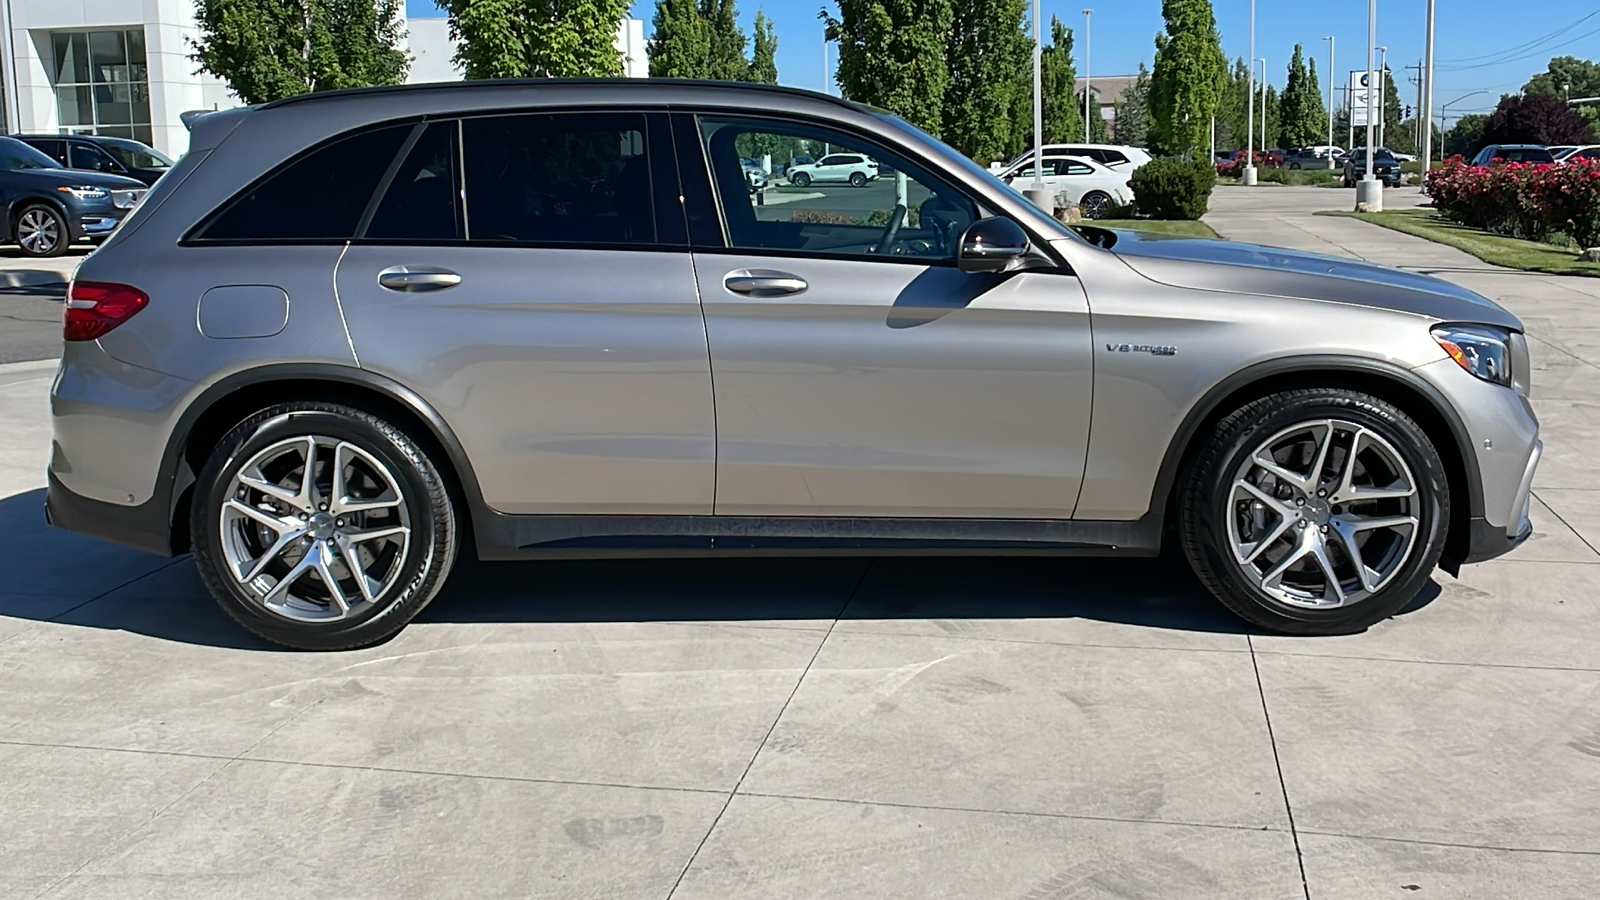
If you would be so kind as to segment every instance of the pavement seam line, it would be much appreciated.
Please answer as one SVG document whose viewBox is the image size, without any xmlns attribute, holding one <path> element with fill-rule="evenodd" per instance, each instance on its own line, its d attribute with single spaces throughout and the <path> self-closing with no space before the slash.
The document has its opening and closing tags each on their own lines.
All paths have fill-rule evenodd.
<svg viewBox="0 0 1600 900">
<path fill-rule="evenodd" d="M 869 559 L 857 581 L 843 602 L 781 707 L 744 769 L 705 833 L 687 860 L 666 896 L 665 900 L 671 900 L 734 799 L 739 793 L 739 789 L 790 705 L 839 622 L 865 581 L 875 560 Z"/>
<path fill-rule="evenodd" d="M 1307 653 L 1285 650 L 1262 649 L 1255 652 L 1262 654 L 1307 659 L 1332 659 L 1352 661 L 1423 665 L 1516 670 L 1521 671 L 1595 673 L 1600 672 L 1600 668 L 1572 666 L 1552 666 L 1504 663 L 1472 662 L 1441 660 L 1408 659 L 1338 654 Z"/>
<path fill-rule="evenodd" d="M 42 620 L 34 620 L 35 624 L 0 641 L 2 645 L 34 630 L 39 622 L 57 622 L 64 616 L 107 597 L 111 594 L 133 585 L 145 579 L 162 572 L 183 561 L 183 557 L 178 557 L 163 565 L 128 580 Z"/>
<path fill-rule="evenodd" d="M 1305 830 L 1303 834 L 1320 837 L 1332 837 L 1363 841 L 1370 841 L 1494 852 L 1567 855 L 1591 857 L 1600 857 L 1600 850 L 1577 850 L 1515 847 L 1409 838 L 1403 838 L 1314 830 Z"/>
<path fill-rule="evenodd" d="M 936 639 L 1083 649 L 1098 649 L 1144 651 L 1167 653 L 1204 653 L 1245 654 L 1249 649 L 1233 649 L 1222 647 L 1169 647 L 1098 643 L 1094 642 L 1058 641 L 959 634 L 919 634 L 903 632 L 873 630 L 866 628 L 850 628 L 841 634 L 866 635 L 881 637 L 897 637 L 921 639 Z M 862 622 L 880 620 L 857 620 Z"/>
<path fill-rule="evenodd" d="M 1305 900 L 1311 900 L 1302 851 L 1283 772 L 1281 760 L 1276 741 L 1258 662 L 1253 644 L 1253 637 L 1247 635 L 1247 642 L 1252 650 L 1250 656 L 1260 699 L 1266 728 L 1283 799 L 1290 832 L 1293 843 Z"/>
<path fill-rule="evenodd" d="M 1531 491 L 1532 495 L 1553 515 L 1593 552 L 1600 556 L 1600 550 L 1583 535 L 1578 529 L 1573 526 L 1549 503 L 1543 500 L 1536 489 Z"/>
</svg>

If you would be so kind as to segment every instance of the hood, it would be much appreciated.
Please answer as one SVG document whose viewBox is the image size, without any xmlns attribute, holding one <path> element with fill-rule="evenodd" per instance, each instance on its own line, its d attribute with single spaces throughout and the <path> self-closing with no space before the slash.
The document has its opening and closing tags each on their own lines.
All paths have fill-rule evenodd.
<svg viewBox="0 0 1600 900">
<path fill-rule="evenodd" d="M 25 179 L 31 184 L 52 189 L 59 186 L 92 186 L 110 190 L 145 189 L 148 185 L 136 179 L 124 176 L 86 170 L 55 168 L 57 169 L 37 169 L 13 170 L 9 174 L 14 177 Z"/>
<path fill-rule="evenodd" d="M 1437 278 L 1350 259 L 1249 244 L 1115 231 L 1109 250 L 1142 275 L 1155 281 L 1180 287 L 1339 302 L 1398 311 L 1448 321 L 1480 323 L 1521 331 L 1523 326 L 1515 316 L 1481 295 Z"/>
</svg>

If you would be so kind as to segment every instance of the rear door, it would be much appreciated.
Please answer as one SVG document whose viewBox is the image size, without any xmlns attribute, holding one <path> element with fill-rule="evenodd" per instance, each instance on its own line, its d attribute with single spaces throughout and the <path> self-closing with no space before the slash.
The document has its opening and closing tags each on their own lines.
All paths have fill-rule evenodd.
<svg viewBox="0 0 1600 900">
<path fill-rule="evenodd" d="M 922 164 L 856 135 L 804 120 L 708 116 L 675 120 L 696 245 L 695 266 L 704 307 L 714 375 L 718 441 L 716 512 L 721 515 L 1070 518 L 1085 465 L 1092 382 L 1090 330 L 1085 295 L 1075 275 L 1055 269 L 999 275 L 964 274 L 953 263 L 961 235 L 982 213 L 975 199 Z M 842 185 L 769 196 L 759 206 L 743 191 L 738 158 L 750 147 L 807 149 L 826 144 L 879 160 L 894 172 L 859 188 Z M 693 197 L 715 195 L 712 228 L 702 230 Z"/>
<path fill-rule="evenodd" d="M 448 421 L 465 449 L 489 506 L 504 513 L 709 514 L 712 510 L 715 442 L 708 357 L 665 114 L 595 111 L 529 111 L 420 124 L 393 166 L 358 238 L 340 261 L 335 282 L 360 365 L 391 376 L 421 393 Z"/>
</svg>

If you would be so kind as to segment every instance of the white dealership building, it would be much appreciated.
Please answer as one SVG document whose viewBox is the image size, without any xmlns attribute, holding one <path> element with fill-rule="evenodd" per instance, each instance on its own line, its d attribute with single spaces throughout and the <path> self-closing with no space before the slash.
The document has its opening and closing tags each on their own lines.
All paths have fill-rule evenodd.
<svg viewBox="0 0 1600 900">
<path fill-rule="evenodd" d="M 136 138 L 173 157 L 187 150 L 187 132 L 179 116 L 186 111 L 220 109 L 240 104 L 219 79 L 196 72 L 191 41 L 197 37 L 193 0 L 0 0 L 0 32 L 8 38 L 0 43 L 0 109 L 5 133 L 85 132 Z M 408 22 L 412 82 L 449 80 L 461 77 L 451 60 L 455 51 L 444 18 L 418 18 Z M 646 67 L 642 21 L 625 20 L 619 24 L 616 43 L 625 56 L 628 76 L 643 77 Z"/>
</svg>

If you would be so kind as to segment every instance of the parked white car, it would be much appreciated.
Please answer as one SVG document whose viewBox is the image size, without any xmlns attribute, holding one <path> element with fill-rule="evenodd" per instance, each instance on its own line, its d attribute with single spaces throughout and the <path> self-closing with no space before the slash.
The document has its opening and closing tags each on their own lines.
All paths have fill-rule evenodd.
<svg viewBox="0 0 1600 900">
<path fill-rule="evenodd" d="M 1047 190 L 1056 190 L 1063 205 L 1077 205 L 1086 218 L 1104 218 L 1114 205 L 1128 205 L 1133 198 L 1129 182 L 1131 168 L 1126 166 L 1113 169 L 1094 160 L 1062 154 L 1056 155 L 1046 151 L 1041 179 Z M 1024 190 L 1033 187 L 1034 167 L 1031 158 L 1009 167 L 1000 178 L 1015 189 Z"/>
<path fill-rule="evenodd" d="M 856 153 L 833 153 L 813 163 L 792 165 L 787 172 L 789 183 L 797 187 L 806 187 L 812 184 L 847 183 L 860 188 L 880 176 L 878 163 L 865 155 Z"/>
<path fill-rule="evenodd" d="M 1113 169 L 1129 173 L 1152 159 L 1148 151 L 1133 146 L 1087 143 L 1071 144 L 1046 144 L 1042 148 L 1047 160 L 1053 156 L 1071 156 L 1092 161 Z M 1006 168 L 1010 169 L 1034 156 L 1031 148 L 1007 164 Z"/>
<path fill-rule="evenodd" d="M 1563 163 L 1579 160 L 1600 160 L 1600 145 L 1581 145 L 1562 149 L 1562 153 L 1556 153 L 1557 147 L 1550 148 L 1557 161 Z"/>
</svg>

